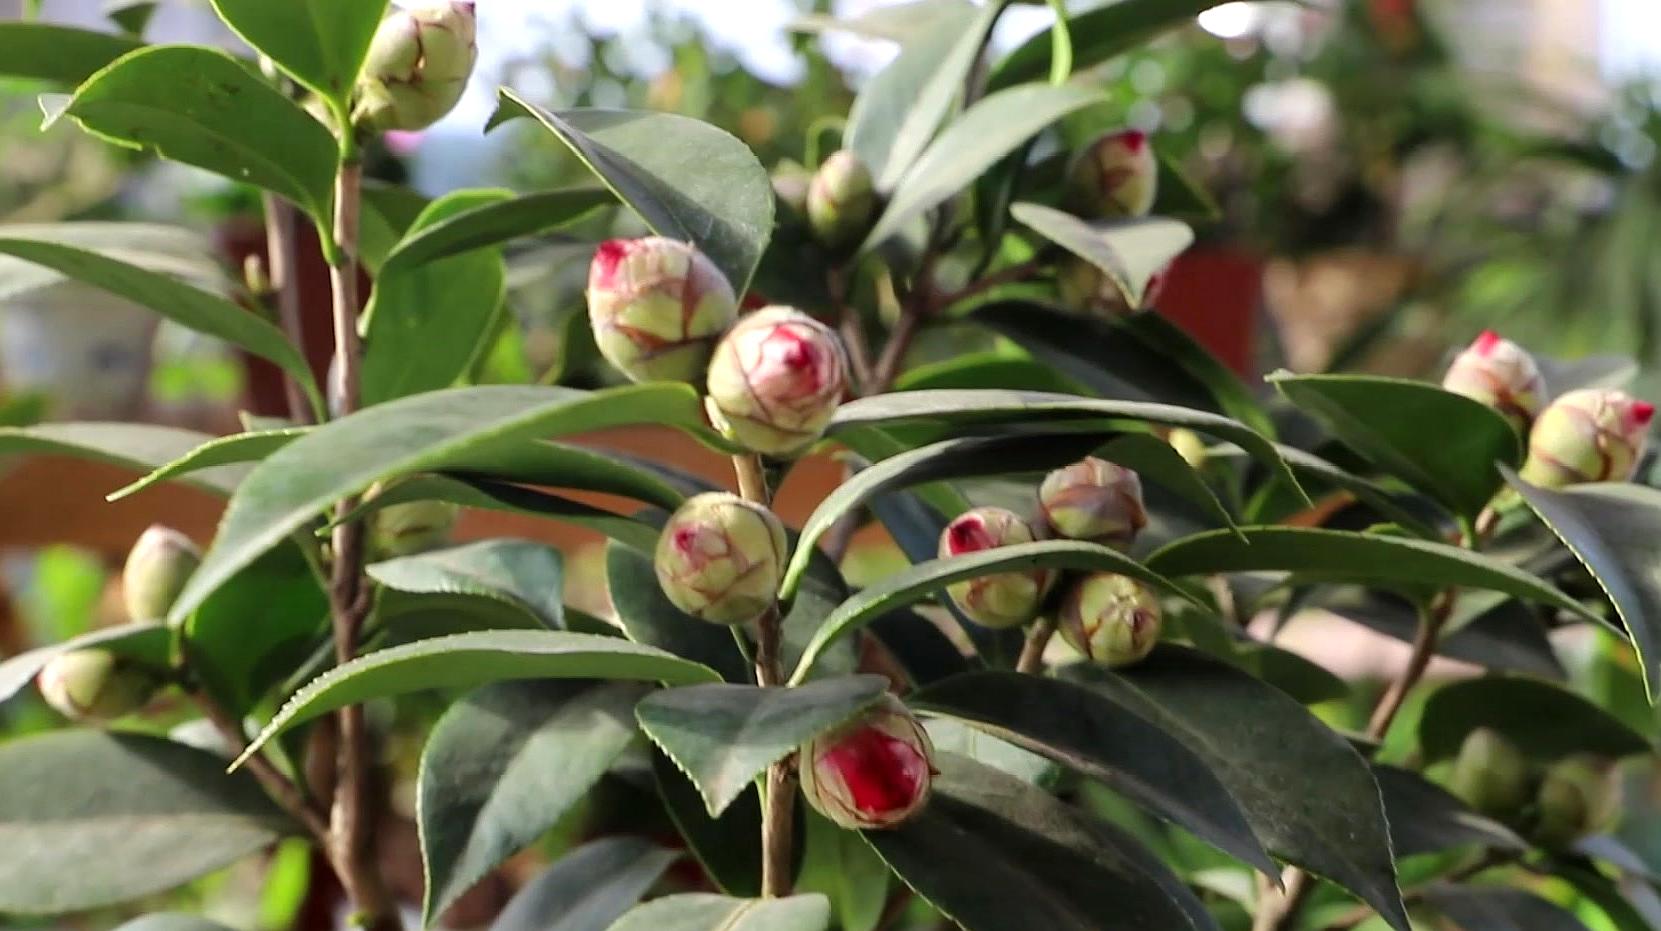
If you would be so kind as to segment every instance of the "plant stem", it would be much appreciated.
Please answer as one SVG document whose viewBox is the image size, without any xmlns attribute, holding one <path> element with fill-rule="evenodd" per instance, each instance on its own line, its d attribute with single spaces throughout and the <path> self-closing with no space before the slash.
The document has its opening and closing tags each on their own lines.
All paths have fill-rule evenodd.
<svg viewBox="0 0 1661 931">
<path fill-rule="evenodd" d="M 249 758 L 243 765 L 262 786 L 275 803 L 304 827 L 318 843 L 326 845 L 328 840 L 328 825 L 323 813 L 315 807 L 298 786 L 273 765 L 264 754 L 260 753 Z M 247 735 L 235 718 L 204 689 L 194 689 L 191 696 L 199 709 L 226 741 L 233 756 L 240 757 L 247 746 Z"/>
<path fill-rule="evenodd" d="M 1043 267 L 1044 263 L 1036 257 L 999 270 L 979 278 L 956 291 L 940 296 L 937 300 L 937 306 L 944 308 L 1002 285 L 1023 282 L 1035 276 Z"/>
<path fill-rule="evenodd" d="M 846 349 L 855 383 L 855 394 L 861 396 L 872 393 L 872 366 L 869 346 L 857 310 L 847 300 L 846 270 L 838 266 L 827 272 L 826 285 L 838 318 L 839 331 Z"/>
<path fill-rule="evenodd" d="M 1033 623 L 1024 642 L 1023 648 L 1016 665 L 1016 671 L 1021 673 L 1042 674 L 1044 670 L 1044 652 L 1056 630 L 1056 622 L 1048 617 L 1041 617 Z"/>
<path fill-rule="evenodd" d="M 296 238 L 297 223 L 295 209 L 280 197 L 268 193 L 262 196 L 267 248 L 266 271 L 275 300 L 280 326 L 289 341 L 304 353 L 305 342 L 297 271 Z M 286 372 L 281 372 L 290 419 L 299 424 L 312 423 L 313 413 L 305 393 L 296 380 Z"/>
</svg>

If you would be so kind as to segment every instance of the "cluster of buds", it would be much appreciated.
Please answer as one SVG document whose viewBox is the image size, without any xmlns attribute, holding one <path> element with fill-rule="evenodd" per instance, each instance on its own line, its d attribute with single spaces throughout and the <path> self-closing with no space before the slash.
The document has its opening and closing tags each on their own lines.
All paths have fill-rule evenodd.
<svg viewBox="0 0 1661 931">
<path fill-rule="evenodd" d="M 37 675 L 37 687 L 47 704 L 72 721 L 92 723 L 105 722 L 136 712 L 148 704 L 162 684 L 162 677 L 153 670 L 140 666 L 103 649 L 83 649 L 63 652 L 49 660 Z"/>
<path fill-rule="evenodd" d="M 1152 208 L 1157 192 L 1158 162 L 1146 133 L 1135 130 L 1123 130 L 1105 134 L 1092 141 L 1074 157 L 1067 170 L 1068 199 L 1073 212 L 1091 219 L 1111 219 L 1146 216 Z"/>
<path fill-rule="evenodd" d="M 1157 595 L 1144 584 L 1127 576 L 1106 572 L 1087 575 L 1073 584 L 1064 597 L 1058 621 L 1058 631 L 1066 643 L 1090 660 L 1112 667 L 1135 663 L 1146 657 L 1159 640 L 1162 624 L 1162 612 Z"/>
<path fill-rule="evenodd" d="M 737 318 L 738 303 L 730 283 L 707 257 L 687 243 L 659 237 L 630 240 L 614 239 L 600 244 L 589 269 L 587 300 L 592 330 L 603 357 L 634 381 L 666 380 L 695 382 L 707 366 L 715 343 Z"/>
<path fill-rule="evenodd" d="M 841 250 L 857 243 L 870 228 L 876 214 L 877 198 L 874 182 L 868 168 L 853 151 L 844 149 L 836 152 L 827 157 L 814 175 L 807 191 L 806 210 L 810 226 L 821 243 L 830 249 Z"/>
<path fill-rule="evenodd" d="M 1049 473 L 1040 485 L 1039 500 L 1042 512 L 1050 527 L 1062 537 L 1101 543 L 1124 550 L 1129 547 L 1148 520 L 1143 500 L 1140 479 L 1134 471 L 1095 457 L 1088 458 Z"/>
<path fill-rule="evenodd" d="M 1547 769 L 1541 782 L 1536 801 L 1536 817 L 1531 834 L 1535 842 L 1548 849 L 1561 849 L 1588 835 L 1607 829 L 1615 820 L 1620 806 L 1620 787 L 1614 767 L 1606 760 L 1578 754 L 1559 761 Z"/>
<path fill-rule="evenodd" d="M 427 128 L 452 110 L 460 100 L 477 59 L 475 4 L 472 0 L 443 0 L 393 12 L 377 28 L 357 83 L 353 118 L 355 126 L 381 131 L 415 131 Z"/>
<path fill-rule="evenodd" d="M 436 500 L 421 500 L 387 506 L 375 512 L 371 520 L 371 548 L 376 558 L 391 558 L 416 555 L 449 545 L 459 514 L 459 507 L 451 502 Z"/>
<path fill-rule="evenodd" d="M 1526 481 L 1545 487 L 1561 487 L 1584 482 L 1621 481 L 1631 478 L 1646 444 L 1649 423 L 1654 416 L 1655 406 L 1613 389 L 1582 389 L 1566 393 L 1541 412 L 1529 434 L 1529 453 L 1520 474 Z"/>
<path fill-rule="evenodd" d="M 130 620 L 137 622 L 159 621 L 167 616 L 175 600 L 201 562 L 201 551 L 191 540 L 176 530 L 157 524 L 146 529 L 130 551 L 123 568 L 122 581 L 123 602 Z"/>
<path fill-rule="evenodd" d="M 1443 379 L 1443 389 L 1468 397 L 1494 409 L 1507 419 L 1521 435 L 1526 435 L 1529 425 L 1545 402 L 1546 388 L 1536 362 L 1526 350 L 1490 330 L 1484 332 L 1452 362 Z"/>
<path fill-rule="evenodd" d="M 1528 802 L 1532 788 L 1532 778 L 1527 760 L 1511 741 L 1491 728 L 1477 728 L 1466 737 L 1455 760 L 1447 785 L 1450 791 L 1479 813 L 1504 820 L 1513 820 Z"/>
<path fill-rule="evenodd" d="M 1609 828 L 1619 812 L 1620 788 L 1613 765 L 1608 760 L 1583 754 L 1566 757 L 1539 770 L 1509 739 L 1489 728 L 1478 728 L 1466 736 L 1448 779 L 1447 788 L 1477 812 L 1521 828 L 1533 841 L 1548 849 L 1565 849 L 1581 838 Z"/>
<path fill-rule="evenodd" d="M 802 792 L 811 806 L 834 824 L 852 830 L 893 828 L 908 819 L 926 803 L 935 771 L 932 763 L 933 746 L 925 730 L 899 699 L 885 693 L 879 704 L 847 723 L 818 736 L 799 749 L 799 764 Z"/>
<path fill-rule="evenodd" d="M 731 625 L 752 622 L 773 606 L 789 550 L 785 529 L 776 516 L 763 506 L 728 493 L 714 492 L 694 496 L 682 504 L 666 522 L 655 550 L 654 569 L 663 594 L 680 610 L 708 622 Z"/>
<path fill-rule="evenodd" d="M 848 361 L 838 336 L 824 324 L 792 308 L 769 305 L 740 319 L 716 347 L 707 376 L 707 392 L 713 421 L 726 436 L 755 452 L 781 457 L 799 453 L 820 437 L 848 388 Z"/>
<path fill-rule="evenodd" d="M 1023 625 L 1038 615 L 1054 577 L 1050 570 L 1035 569 L 991 574 L 951 584 L 947 589 L 948 595 L 966 618 L 988 628 L 1005 628 Z M 1013 512 L 1000 507 L 984 506 L 966 511 L 948 524 L 941 534 L 938 550 L 941 559 L 1037 541 L 1038 537 L 1031 525 Z"/>
</svg>

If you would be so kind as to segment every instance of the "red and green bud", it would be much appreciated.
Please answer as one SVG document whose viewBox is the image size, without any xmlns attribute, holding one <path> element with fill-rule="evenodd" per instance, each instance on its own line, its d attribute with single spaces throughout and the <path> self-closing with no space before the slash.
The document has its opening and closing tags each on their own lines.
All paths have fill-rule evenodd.
<svg viewBox="0 0 1661 931">
<path fill-rule="evenodd" d="M 1629 480 L 1645 447 L 1654 406 L 1614 389 L 1579 389 L 1566 394 L 1551 403 L 1537 419 L 1529 435 L 1529 452 L 1520 475 L 1532 484 L 1552 488 L 1588 482 Z"/>
<path fill-rule="evenodd" d="M 827 819 L 845 829 L 856 830 L 895 828 L 925 806 L 935 771 L 932 762 L 933 746 L 925 730 L 900 700 L 886 693 L 880 703 L 854 720 L 825 733 L 801 747 L 799 755 L 801 786 L 808 803 Z"/>
<path fill-rule="evenodd" d="M 807 193 L 807 211 L 810 224 L 821 243 L 832 248 L 841 248 L 854 244 L 868 232 L 875 216 L 877 200 L 873 179 L 867 167 L 853 151 L 844 149 L 828 156 L 814 175 Z"/>
<path fill-rule="evenodd" d="M 707 390 L 717 428 L 729 438 L 758 453 L 777 456 L 797 454 L 819 438 L 847 390 L 847 361 L 841 342 L 830 328 L 795 309 L 774 305 L 742 317 L 717 346 L 708 371 Z"/>
<path fill-rule="evenodd" d="M 692 496 L 665 523 L 655 552 L 654 569 L 663 593 L 678 609 L 708 622 L 731 625 L 742 624 L 756 619 L 774 604 L 788 552 L 785 527 L 769 509 L 729 493 L 714 492 Z"/>
<path fill-rule="evenodd" d="M 1478 813 L 1505 820 L 1513 820 L 1529 801 L 1532 782 L 1528 761 L 1514 744 L 1492 728 L 1477 728 L 1465 738 L 1448 779 L 1448 789 Z"/>
<path fill-rule="evenodd" d="M 178 595 L 201 562 L 201 550 L 187 537 L 173 529 L 157 524 L 146 529 L 129 553 L 123 569 L 122 582 L 123 602 L 130 620 L 137 622 L 158 621 L 166 617 Z"/>
<path fill-rule="evenodd" d="M 1523 348 L 1491 331 L 1483 331 L 1471 345 L 1455 357 L 1443 380 L 1443 389 L 1468 397 L 1494 409 L 1507 419 L 1520 433 L 1524 433 L 1545 402 L 1546 386 L 1534 358 Z"/>
<path fill-rule="evenodd" d="M 1070 208 L 1076 213 L 1089 218 L 1108 219 L 1145 216 L 1152 209 L 1157 190 L 1158 164 L 1147 134 L 1136 130 L 1123 130 L 1102 135 L 1077 154 L 1068 168 L 1068 195 Z"/>
<path fill-rule="evenodd" d="M 1620 793 L 1616 771 L 1609 762 L 1589 756 L 1572 756 L 1549 767 L 1539 788 L 1533 839 L 1543 847 L 1554 849 L 1566 847 L 1583 837 L 1611 827 L 1619 811 Z"/>
<path fill-rule="evenodd" d="M 689 244 L 657 236 L 631 240 L 615 239 L 601 243 L 590 266 L 587 297 L 591 328 L 603 357 L 636 382 L 661 380 L 694 382 L 703 374 L 717 340 L 737 319 L 738 303 L 730 283 L 708 258 Z"/>
<path fill-rule="evenodd" d="M 1062 537 L 1097 542 L 1123 549 L 1128 547 L 1148 521 L 1140 480 L 1134 471 L 1095 457 L 1087 458 L 1052 472 L 1042 481 L 1039 492 L 1040 507 L 1049 526 Z"/>
<path fill-rule="evenodd" d="M 1049 570 L 1036 570 L 995 573 L 955 583 L 947 587 L 948 596 L 967 618 L 988 628 L 1007 628 L 1021 625 L 1033 619 L 1038 613 L 1054 576 Z M 1031 525 L 1013 512 L 995 505 L 972 508 L 950 522 L 941 534 L 938 550 L 941 559 L 1037 541 L 1038 537 Z"/>
<path fill-rule="evenodd" d="M 1095 573 L 1078 580 L 1065 595 L 1058 621 L 1058 630 L 1065 642 L 1092 661 L 1114 667 L 1130 664 L 1145 658 L 1159 640 L 1162 624 L 1162 612 L 1157 596 L 1144 584 L 1127 576 L 1110 573 Z"/>
<path fill-rule="evenodd" d="M 452 110 L 461 98 L 477 59 L 475 4 L 469 0 L 443 0 L 392 12 L 380 25 L 373 37 L 358 84 L 353 120 L 357 126 L 380 130 L 414 131 L 427 128 Z"/>
<path fill-rule="evenodd" d="M 61 653 L 49 660 L 37 675 L 37 686 L 46 703 L 70 720 L 81 722 L 105 722 L 139 711 L 151 700 L 162 683 L 161 677 L 154 671 L 129 662 L 106 650 L 84 649 Z"/>
<path fill-rule="evenodd" d="M 377 511 L 372 516 L 372 548 L 377 558 L 393 558 L 418 554 L 449 545 L 459 516 L 459 507 L 451 502 L 435 500 L 422 500 L 390 505 Z"/>
</svg>

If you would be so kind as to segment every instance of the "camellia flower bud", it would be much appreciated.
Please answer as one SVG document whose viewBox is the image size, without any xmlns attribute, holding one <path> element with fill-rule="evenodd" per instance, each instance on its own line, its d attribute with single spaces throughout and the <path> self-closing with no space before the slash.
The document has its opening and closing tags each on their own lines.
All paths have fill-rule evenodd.
<svg viewBox="0 0 1661 931">
<path fill-rule="evenodd" d="M 736 320 L 739 306 L 730 283 L 706 256 L 689 244 L 658 236 L 632 240 L 612 239 L 599 245 L 590 267 L 587 296 L 591 327 L 598 347 L 607 360 L 634 381 L 669 380 L 693 382 L 704 372 L 716 341 Z"/>
<path fill-rule="evenodd" d="M 1528 762 L 1512 742 L 1491 728 L 1477 728 L 1465 737 L 1448 781 L 1448 789 L 1478 813 L 1506 820 L 1514 818 L 1529 801 L 1531 784 Z"/>
<path fill-rule="evenodd" d="M 1606 761 L 1583 755 L 1566 758 L 1547 769 L 1537 797 L 1538 815 L 1532 835 L 1535 841 L 1546 848 L 1562 848 L 1587 835 L 1608 828 L 1615 820 L 1619 807 L 1619 785 L 1613 767 Z"/>
<path fill-rule="evenodd" d="M 176 530 L 157 524 L 146 529 L 130 552 L 123 569 L 122 586 L 123 600 L 129 619 L 133 621 L 155 621 L 166 617 L 178 595 L 201 562 L 201 551 L 191 540 Z"/>
<path fill-rule="evenodd" d="M 1511 422 L 1520 433 L 1524 433 L 1544 402 L 1547 393 L 1544 381 L 1533 357 L 1519 346 L 1491 331 L 1483 331 L 1474 342 L 1454 359 L 1443 379 L 1443 389 L 1468 397 L 1494 409 Z"/>
<path fill-rule="evenodd" d="M 442 547 L 451 542 L 451 535 L 459 516 L 459 507 L 451 502 L 438 500 L 422 500 L 390 505 L 375 512 L 372 517 L 372 547 L 379 558 L 390 558 L 414 555 Z"/>
<path fill-rule="evenodd" d="M 71 720 L 94 722 L 111 720 L 137 711 L 150 701 L 161 684 L 160 678 L 153 672 L 125 661 L 108 651 L 99 649 L 65 651 L 49 660 L 37 676 L 37 684 L 42 696 L 50 706 Z"/>
<path fill-rule="evenodd" d="M 817 737 L 801 748 L 799 764 L 802 791 L 811 806 L 833 823 L 850 830 L 893 828 L 908 819 L 926 803 L 934 773 L 932 762 L 933 746 L 925 730 L 899 699 L 886 693 L 878 705 L 847 723 Z"/>
<path fill-rule="evenodd" d="M 771 510 L 727 492 L 714 492 L 692 496 L 666 522 L 655 551 L 654 570 L 664 594 L 679 609 L 703 620 L 724 624 L 741 624 L 756 619 L 774 603 L 788 552 L 785 528 Z"/>
<path fill-rule="evenodd" d="M 1643 451 L 1655 409 L 1653 404 L 1636 400 L 1619 389 L 1581 389 L 1567 393 L 1550 404 L 1537 419 L 1529 435 L 1529 453 L 1520 474 L 1531 483 L 1550 488 L 1586 482 L 1623 481 L 1630 478 Z"/>
<path fill-rule="evenodd" d="M 1090 660 L 1110 666 L 1122 666 L 1144 659 L 1159 640 L 1162 623 L 1162 612 L 1157 596 L 1147 586 L 1127 576 L 1111 573 L 1094 573 L 1079 580 L 1065 595 L 1058 622 L 1058 631 L 1067 643 Z"/>
<path fill-rule="evenodd" d="M 1038 570 L 996 573 L 952 584 L 947 589 L 949 597 L 968 619 L 987 627 L 1004 628 L 1025 624 L 1036 616 L 1053 579 L 1053 572 Z M 1032 527 L 1017 514 L 1000 507 L 984 506 L 971 509 L 951 521 L 943 531 L 939 540 L 938 555 L 945 558 L 1036 541 L 1037 536 Z"/>
<path fill-rule="evenodd" d="M 873 180 L 868 169 L 854 152 L 844 149 L 827 156 L 814 176 L 808 190 L 807 209 L 810 225 L 823 244 L 834 249 L 851 245 L 867 232 L 874 218 L 876 203 L 876 194 Z"/>
<path fill-rule="evenodd" d="M 475 5 L 471 0 L 443 0 L 394 12 L 381 23 L 372 40 L 358 84 L 353 123 L 378 130 L 419 130 L 430 126 L 454 108 L 462 95 L 477 59 Z"/>
<path fill-rule="evenodd" d="M 1087 217 L 1104 219 L 1145 216 L 1151 209 L 1157 192 L 1158 163 L 1146 134 L 1135 129 L 1106 133 L 1093 141 L 1075 156 L 1068 169 L 1069 201 L 1074 212 Z"/>
<path fill-rule="evenodd" d="M 847 389 L 847 361 L 839 338 L 823 324 L 792 308 L 774 305 L 741 318 L 717 346 L 709 367 L 707 390 L 718 427 L 725 435 L 755 452 L 780 456 L 796 453 L 819 438 Z"/>
<path fill-rule="evenodd" d="M 1124 549 L 1129 546 L 1147 521 L 1140 480 L 1134 471 L 1095 457 L 1087 458 L 1052 472 L 1042 481 L 1039 492 L 1040 507 L 1050 527 L 1065 538 L 1098 542 Z"/>
</svg>

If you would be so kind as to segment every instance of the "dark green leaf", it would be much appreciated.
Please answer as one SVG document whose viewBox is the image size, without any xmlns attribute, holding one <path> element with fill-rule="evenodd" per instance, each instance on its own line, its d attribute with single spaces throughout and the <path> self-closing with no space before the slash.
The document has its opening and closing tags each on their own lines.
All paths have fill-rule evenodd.
<svg viewBox="0 0 1661 931">
<path fill-rule="evenodd" d="M 41 80 L 64 85 L 77 85 L 125 54 L 143 47 L 143 43 L 131 37 L 40 22 L 0 22 L 0 74 L 6 77 Z"/>
<path fill-rule="evenodd" d="M 1316 485 L 1324 485 L 1348 492 L 1381 515 L 1406 530 L 1424 538 L 1438 541 L 1446 539 L 1446 533 L 1409 508 L 1402 495 L 1369 480 L 1353 474 L 1326 460 L 1300 449 L 1284 444 L 1277 444 L 1277 449 L 1298 477 Z"/>
<path fill-rule="evenodd" d="M 171 638 L 165 626 L 151 623 L 132 623 L 93 631 L 65 642 L 41 647 L 12 656 L 0 663 L 0 702 L 4 702 L 32 683 L 39 672 L 53 657 L 69 650 L 97 647 L 161 670 L 168 665 Z"/>
<path fill-rule="evenodd" d="M 1473 887 L 1469 886 L 1438 885 L 1425 890 L 1422 895 L 1427 903 L 1455 922 L 1462 931 L 1586 931 L 1585 927 L 1571 912 L 1523 890 L 1492 886 Z"/>
<path fill-rule="evenodd" d="M 616 836 L 591 841 L 566 854 L 519 891 L 490 927 L 490 931 L 605 931 L 652 887 L 680 855 L 638 837 Z"/>
<path fill-rule="evenodd" d="M 413 229 L 393 248 L 382 267 L 384 274 L 480 249 L 505 244 L 517 238 L 550 232 L 575 222 L 599 207 L 614 202 L 613 194 L 601 187 L 573 187 L 539 192 L 471 205 Z"/>
<path fill-rule="evenodd" d="M 599 492 L 629 498 L 669 510 L 679 507 L 689 494 L 709 489 L 701 483 L 688 488 L 661 465 L 625 454 L 563 443 L 529 442 L 468 457 L 451 466 L 468 478 L 479 476 L 524 484 Z"/>
<path fill-rule="evenodd" d="M 639 521 L 559 496 L 511 484 L 480 479 L 461 479 L 443 475 L 424 475 L 401 480 L 355 510 L 347 519 L 360 520 L 386 507 L 413 501 L 446 501 L 460 506 L 517 513 L 550 519 L 590 529 L 642 551 L 650 552 L 658 536 L 656 528 Z"/>
<path fill-rule="evenodd" d="M 739 899 L 707 893 L 683 893 L 656 900 L 634 908 L 615 923 L 607 931 L 825 931 L 829 928 L 830 912 L 828 900 L 823 895 L 811 894 L 771 899 Z"/>
<path fill-rule="evenodd" d="M 840 829 L 813 810 L 804 811 L 804 835 L 798 842 L 803 852 L 801 868 L 793 888 L 798 893 L 816 892 L 825 895 L 832 904 L 836 927 L 844 931 L 876 931 L 887 909 L 891 874 L 887 866 L 857 833 Z"/>
<path fill-rule="evenodd" d="M 117 927 L 114 931 L 232 931 L 223 925 L 198 916 L 173 912 L 164 912 L 145 915 L 127 922 Z"/>
<path fill-rule="evenodd" d="M 1499 607 L 1485 610 L 1459 625 L 1464 606 L 1474 600 L 1468 593 L 1459 599 L 1455 612 L 1437 646 L 1437 654 L 1501 672 L 1513 672 L 1562 681 L 1566 674 L 1555 654 L 1545 628 L 1529 605 L 1508 598 Z M 1312 605 L 1400 641 L 1411 644 L 1419 628 L 1419 611 L 1408 600 L 1357 588 L 1329 587 L 1313 599 Z"/>
<path fill-rule="evenodd" d="M 1227 659 L 1303 704 L 1308 705 L 1346 698 L 1350 693 L 1348 683 L 1323 667 L 1293 652 L 1262 643 L 1236 644 Z"/>
<path fill-rule="evenodd" d="M 186 633 L 193 671 L 214 695 L 236 712 L 248 712 L 274 686 L 285 679 L 309 654 L 327 628 L 328 600 L 320 581 L 297 546 L 286 542 L 257 559 L 209 597 L 187 622 Z"/>
<path fill-rule="evenodd" d="M 1640 879 L 1629 879 L 1620 885 L 1589 863 L 1559 860 L 1551 864 L 1552 872 L 1571 884 L 1575 890 L 1599 909 L 1617 931 L 1654 931 L 1658 903 L 1654 886 Z M 1639 902 L 1648 902 L 1648 917 L 1637 907 Z"/>
<path fill-rule="evenodd" d="M 264 431 L 237 434 L 214 438 L 149 472 L 139 479 L 107 495 L 107 500 L 115 501 L 137 493 L 156 484 L 216 467 L 258 461 L 303 435 L 308 428 L 289 427 Z"/>
<path fill-rule="evenodd" d="M 218 15 L 251 47 L 269 57 L 286 72 L 314 92 L 345 105 L 367 54 L 370 42 L 387 7 L 387 0 L 285 0 L 279 4 L 263 0 L 212 0 Z"/>
<path fill-rule="evenodd" d="M 613 541 L 606 547 L 606 582 L 611 601 L 619 622 L 631 640 L 659 648 L 714 669 L 728 682 L 745 682 L 749 680 L 750 668 L 735 646 L 731 630 L 693 617 L 680 611 L 663 594 L 656 578 L 650 554 Z"/>
<path fill-rule="evenodd" d="M 562 556 L 558 550 L 541 543 L 501 537 L 374 563 L 365 570 L 371 578 L 385 586 L 404 592 L 457 594 L 494 599 L 529 614 L 537 623 L 553 631 L 563 627 L 563 583 Z"/>
<path fill-rule="evenodd" d="M 1528 850 L 1528 844 L 1509 828 L 1471 810 L 1455 796 L 1411 770 L 1374 763 L 1373 772 L 1381 793 L 1395 853 L 1399 857 L 1444 851 L 1468 845 L 1478 845 L 1499 850 L 1520 852 Z"/>
<path fill-rule="evenodd" d="M 718 819 L 711 819 L 697 790 L 675 764 L 654 747 L 652 751 L 652 767 L 659 794 L 669 815 L 692 853 L 718 889 L 733 896 L 756 896 L 760 894 L 761 850 L 759 839 L 761 826 L 759 794 L 754 786 L 748 787 L 737 802 Z"/>
<path fill-rule="evenodd" d="M 1074 49 L 1074 66 L 1076 70 L 1088 69 L 1141 46 L 1165 31 L 1188 23 L 1201 12 L 1221 4 L 1222 0 L 1122 0 L 1069 17 L 1068 26 Z M 1043 78 L 1049 68 L 1051 40 L 1046 33 L 1039 33 L 1008 54 L 993 67 L 988 87 L 995 88 Z"/>
<path fill-rule="evenodd" d="M 1119 290 L 1130 307 L 1141 308 L 1149 282 L 1193 242 L 1193 230 L 1181 221 L 1153 216 L 1115 220 L 1088 222 L 1065 212 L 1036 203 L 1016 203 L 1010 209 L 1015 219 L 1056 244 L 1100 269 Z"/>
<path fill-rule="evenodd" d="M 1426 702 L 1419 725 L 1419 742 L 1425 757 L 1431 761 L 1453 757 L 1470 731 L 1483 727 L 1493 728 L 1514 742 L 1526 754 L 1546 761 L 1579 752 L 1617 757 L 1654 751 L 1652 743 L 1620 720 L 1570 690 L 1548 682 L 1513 676 L 1490 676 L 1450 683 L 1435 691 Z"/>
</svg>

